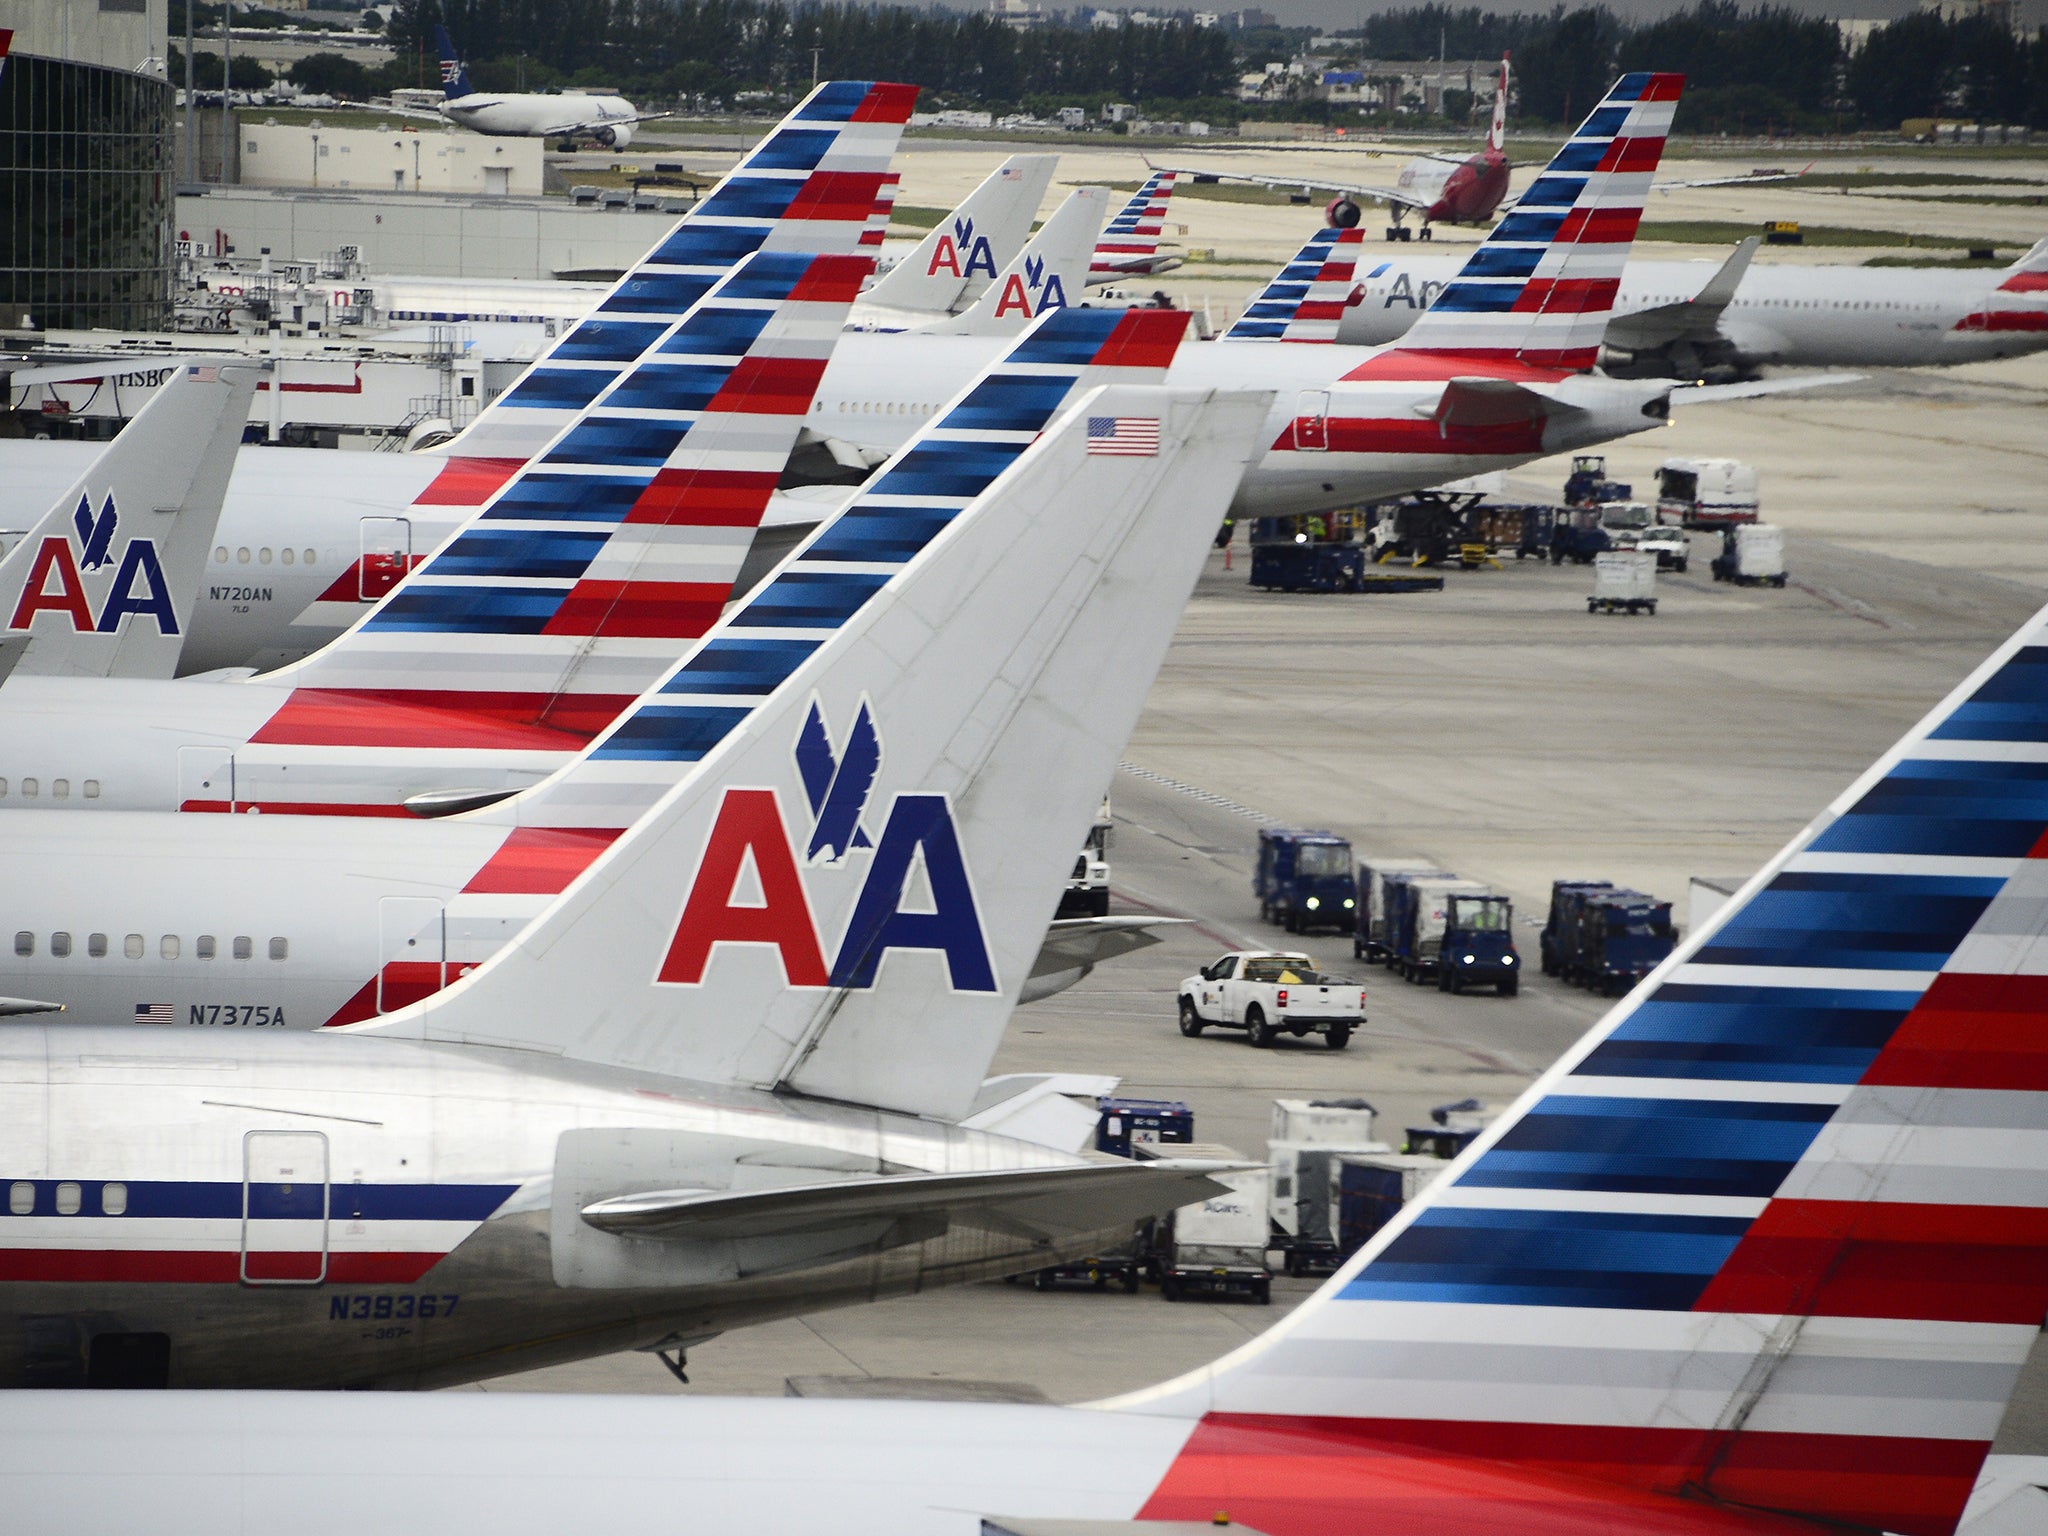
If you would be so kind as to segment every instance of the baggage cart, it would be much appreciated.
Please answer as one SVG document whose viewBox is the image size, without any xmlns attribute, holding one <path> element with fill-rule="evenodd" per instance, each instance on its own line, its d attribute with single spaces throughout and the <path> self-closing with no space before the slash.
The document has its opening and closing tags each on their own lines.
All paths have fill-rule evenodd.
<svg viewBox="0 0 2048 1536">
<path fill-rule="evenodd" d="M 1783 530 L 1775 525 L 1747 524 L 1724 528 L 1722 552 L 1712 560 L 1711 569 L 1714 580 L 1742 586 L 1784 587 L 1786 583 Z"/>
<path fill-rule="evenodd" d="M 1270 1165 L 1213 1175 L 1229 1189 L 1205 1201 L 1176 1210 L 1167 1225 L 1158 1269 L 1162 1298 L 1174 1302 L 1190 1296 L 1240 1295 L 1260 1304 L 1270 1304 Z M 1172 1155 L 1241 1163 L 1243 1156 L 1232 1148 L 1205 1143 L 1175 1149 Z"/>
<path fill-rule="evenodd" d="M 1159 1144 L 1180 1145 L 1192 1142 L 1193 1116 L 1186 1102 L 1106 1097 L 1098 1100 L 1099 1118 L 1095 1142 L 1096 1150 L 1126 1157 L 1135 1156 L 1134 1148 Z"/>
<path fill-rule="evenodd" d="M 1657 605 L 1655 590 L 1657 562 L 1655 555 L 1633 551 L 1608 551 L 1594 555 L 1595 590 L 1587 600 L 1589 613 L 1655 614 Z"/>
</svg>

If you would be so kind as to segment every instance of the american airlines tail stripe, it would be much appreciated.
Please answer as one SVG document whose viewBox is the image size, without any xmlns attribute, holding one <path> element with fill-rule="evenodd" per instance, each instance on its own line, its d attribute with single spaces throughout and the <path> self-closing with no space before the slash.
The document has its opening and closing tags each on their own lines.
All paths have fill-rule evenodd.
<svg viewBox="0 0 2048 1536">
<path fill-rule="evenodd" d="M 1145 1513 L 1165 1518 L 1228 1469 L 1233 1517 L 1259 1518 L 1245 1488 L 1290 1474 L 1299 1504 L 1333 1442 L 1486 1457 L 1544 1476 L 1567 1444 L 1586 1474 L 1634 1487 L 1922 1536 L 1949 1536 L 2048 1303 L 2048 944 L 2048 807 L 2037 762 L 2007 756 L 2048 719 L 2045 611 L 1818 820 L 1762 883 L 1708 926 L 1449 1171 L 1443 1192 L 1414 1203 L 1350 1264 L 1333 1299 L 1312 1302 L 1206 1382 L 1211 1417 L 1231 1432 L 1171 1475 Z M 1420 1383 L 1430 1383 L 1429 1412 L 1413 1412 Z"/>
</svg>

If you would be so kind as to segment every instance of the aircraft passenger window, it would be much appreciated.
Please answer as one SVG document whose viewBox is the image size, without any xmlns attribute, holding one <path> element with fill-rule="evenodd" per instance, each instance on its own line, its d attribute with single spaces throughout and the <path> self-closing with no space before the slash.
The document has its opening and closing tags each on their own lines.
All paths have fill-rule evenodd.
<svg viewBox="0 0 2048 1536">
<path fill-rule="evenodd" d="M 238 547 L 236 557 L 238 563 L 247 564 L 251 558 L 251 551 L 246 547 Z"/>
<path fill-rule="evenodd" d="M 89 958 L 105 958 L 108 953 L 108 938 L 106 934 L 97 932 L 89 934 L 87 947 Z"/>
<path fill-rule="evenodd" d="M 126 1213 L 128 1202 L 128 1190 L 126 1184 L 121 1182 L 107 1182 L 101 1186 L 101 1213 L 106 1216 L 120 1216 Z"/>
<path fill-rule="evenodd" d="M 77 1215 L 82 1207 L 82 1188 L 77 1182 L 65 1181 L 58 1184 L 55 1192 L 57 1214 L 66 1216 Z"/>
<path fill-rule="evenodd" d="M 101 784 L 99 780 L 88 778 L 83 783 L 83 794 L 85 799 L 98 799 L 101 794 Z"/>
<path fill-rule="evenodd" d="M 8 791 L 8 785 L 7 781 L 4 777 L 0 777 L 0 798 L 4 798 Z"/>
<path fill-rule="evenodd" d="M 225 564 L 228 560 L 228 552 L 225 546 L 217 546 L 214 552 L 214 563 Z"/>
<path fill-rule="evenodd" d="M 143 935 L 132 932 L 124 937 L 124 957 L 131 960 L 139 960 L 144 957 L 145 943 Z"/>
<path fill-rule="evenodd" d="M 286 565 L 291 565 L 295 563 L 295 551 L 289 547 L 285 547 L 280 552 L 281 561 Z"/>
<path fill-rule="evenodd" d="M 52 934 L 50 942 L 50 951 L 53 957 L 65 958 L 70 956 L 72 947 L 71 935 L 67 932 L 59 931 Z"/>
<path fill-rule="evenodd" d="M 39 794 L 39 781 L 34 777 L 25 777 L 21 782 L 21 790 L 23 797 L 34 798 Z"/>
<path fill-rule="evenodd" d="M 17 957 L 32 957 L 35 952 L 35 934 L 31 931 L 23 930 L 16 933 L 14 941 L 14 952 Z"/>
<path fill-rule="evenodd" d="M 259 563 L 267 565 L 271 563 L 272 557 L 272 550 L 268 547 L 261 547 L 258 552 L 258 559 Z"/>
<path fill-rule="evenodd" d="M 316 564 L 317 554 L 315 549 L 309 547 L 304 552 L 303 559 L 305 564 L 310 566 Z"/>
<path fill-rule="evenodd" d="M 70 791 L 70 781 L 65 778 L 58 778 L 52 781 L 52 798 L 60 800 L 67 799 Z"/>
<path fill-rule="evenodd" d="M 9 1193 L 9 1205 L 10 1213 L 17 1216 L 26 1216 L 32 1214 L 35 1201 L 35 1188 L 31 1181 L 15 1181 L 10 1184 Z"/>
<path fill-rule="evenodd" d="M 181 943 L 178 935 L 163 935 L 160 940 L 159 950 L 161 958 L 168 960 L 177 960 L 180 955 Z"/>
<path fill-rule="evenodd" d="M 283 961 L 288 959 L 289 947 L 287 938 L 274 936 L 268 942 L 268 958 L 273 961 Z"/>
<path fill-rule="evenodd" d="M 202 934 L 196 939 L 195 950 L 196 958 L 203 960 L 211 960 L 215 958 L 216 952 L 216 941 L 214 935 Z"/>
<path fill-rule="evenodd" d="M 232 951 L 234 960 L 247 960 L 253 958 L 253 940 L 248 936 L 236 936 L 233 941 Z"/>
</svg>

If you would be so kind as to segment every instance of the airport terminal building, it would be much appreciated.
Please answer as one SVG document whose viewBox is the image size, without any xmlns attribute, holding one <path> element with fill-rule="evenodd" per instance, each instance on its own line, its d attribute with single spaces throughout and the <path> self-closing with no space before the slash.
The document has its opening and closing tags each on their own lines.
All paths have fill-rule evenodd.
<svg viewBox="0 0 2048 1536">
<path fill-rule="evenodd" d="M 14 29 L 13 49 L 0 73 L 0 326 L 52 328 L 161 329 L 169 324 L 175 263 L 172 244 L 174 93 L 165 71 L 167 0 L 86 0 L 56 6 L 43 0 L 0 0 L 0 28 Z"/>
</svg>

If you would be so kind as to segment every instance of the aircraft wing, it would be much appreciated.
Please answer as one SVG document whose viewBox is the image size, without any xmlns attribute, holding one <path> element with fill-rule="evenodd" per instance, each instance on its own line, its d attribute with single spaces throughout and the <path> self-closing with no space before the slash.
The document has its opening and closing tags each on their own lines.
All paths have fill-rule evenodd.
<svg viewBox="0 0 2048 1536">
<path fill-rule="evenodd" d="M 381 106 L 375 109 L 380 117 L 386 114 L 446 124 L 449 120 L 443 113 L 436 109 L 412 107 L 388 106 Z"/>
<path fill-rule="evenodd" d="M 955 1225 L 1047 1238 L 1113 1227 L 1206 1199 L 1228 1188 L 1210 1176 L 1241 1165 L 1192 1160 L 1114 1161 L 1036 1168 L 864 1177 L 749 1191 L 677 1189 L 626 1195 L 593 1202 L 580 1211 L 585 1224 L 614 1235 L 681 1241 L 722 1240 L 782 1236 L 878 1221 L 924 1218 L 920 1228 L 936 1219 L 942 1228 Z"/>
<path fill-rule="evenodd" d="M 1434 201 L 1434 197 L 1423 197 L 1396 187 L 1383 187 L 1341 182 L 1317 177 L 1289 177 L 1182 167 L 1154 167 L 1173 170 L 1197 183 L 1228 181 L 1264 186 L 1279 190 L 1326 191 L 1347 197 L 1420 209 L 1429 207 Z"/>
<path fill-rule="evenodd" d="M 1051 923 L 1030 974 L 1034 977 L 1095 964 L 1162 942 L 1164 935 L 1153 930 L 1184 924 L 1190 920 L 1142 915 L 1059 919 Z"/>
<path fill-rule="evenodd" d="M 547 135 L 566 137 L 581 134 L 590 134 L 605 128 L 614 128 L 626 123 L 637 123 L 676 116 L 674 112 L 666 111 L 653 113 L 636 113 L 632 118 L 596 118 L 549 130 Z"/>
<path fill-rule="evenodd" d="M 1632 350 L 1652 349 L 1680 340 L 1702 341 L 1716 336 L 1721 318 L 1761 241 L 1761 236 L 1750 236 L 1739 243 L 1729 257 L 1692 299 L 1616 316 L 1609 324 L 1606 337 L 1611 344 Z"/>
</svg>

